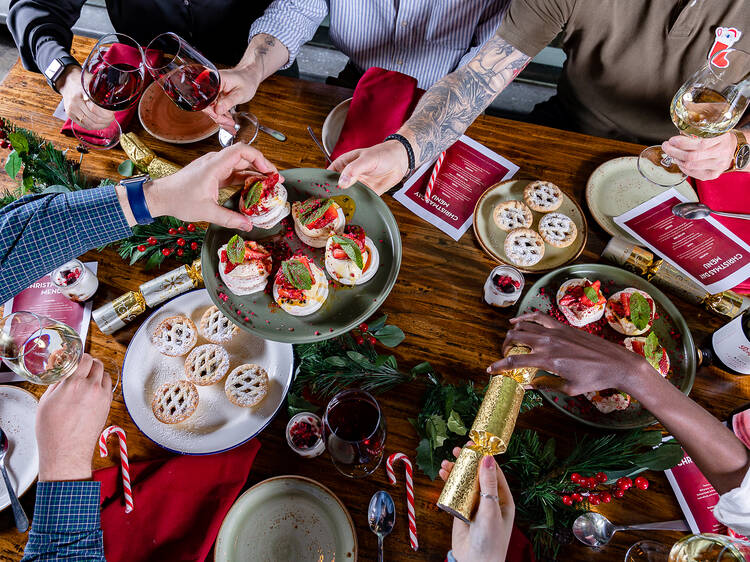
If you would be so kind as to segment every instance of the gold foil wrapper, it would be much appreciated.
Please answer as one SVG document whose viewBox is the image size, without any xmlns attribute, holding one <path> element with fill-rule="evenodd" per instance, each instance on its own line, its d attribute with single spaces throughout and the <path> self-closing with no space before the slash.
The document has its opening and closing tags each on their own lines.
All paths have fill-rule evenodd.
<svg viewBox="0 0 750 562">
<path fill-rule="evenodd" d="M 460 519 L 467 523 L 471 521 L 478 502 L 479 487 L 478 472 L 484 455 L 465 446 L 458 457 L 439 498 L 437 504 L 439 508 Z"/>
<path fill-rule="evenodd" d="M 156 157 L 150 161 L 146 169 L 151 178 L 161 178 L 175 173 L 181 169 L 181 166 L 159 157 Z"/>
<path fill-rule="evenodd" d="M 120 144 L 123 149 L 130 159 L 139 170 L 146 172 L 151 161 L 156 158 L 156 154 L 149 148 L 142 141 L 135 133 L 129 132 L 121 135 L 120 140 Z"/>
<path fill-rule="evenodd" d="M 519 368 L 501 373 L 503 376 L 510 377 L 517 381 L 518 383 L 523 385 L 528 384 L 532 381 L 538 369 L 534 368 Z M 531 349 L 525 346 L 515 345 L 506 353 L 506 356 L 525 354 L 531 353 Z"/>
<path fill-rule="evenodd" d="M 146 310 L 146 302 L 142 294 L 137 291 L 131 291 L 104 305 L 93 311 L 92 317 L 99 328 L 104 334 L 111 334 L 124 327 L 131 321 Z"/>
<path fill-rule="evenodd" d="M 203 285 L 203 281 L 201 270 L 200 260 L 195 260 L 193 264 L 185 265 L 140 285 L 139 289 L 148 307 L 152 308 L 176 296 Z"/>
</svg>

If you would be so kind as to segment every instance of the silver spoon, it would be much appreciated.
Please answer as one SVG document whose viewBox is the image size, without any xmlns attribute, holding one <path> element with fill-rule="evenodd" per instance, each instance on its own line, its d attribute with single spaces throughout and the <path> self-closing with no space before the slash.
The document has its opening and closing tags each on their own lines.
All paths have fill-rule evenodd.
<svg viewBox="0 0 750 562">
<path fill-rule="evenodd" d="M 271 136 L 277 140 L 284 143 L 287 139 L 286 135 L 276 130 L 261 124 L 258 125 L 259 130 Z"/>
<path fill-rule="evenodd" d="M 242 126 L 238 121 L 242 121 L 252 134 L 244 134 L 243 142 L 250 144 L 254 141 L 258 130 L 263 132 L 282 142 L 286 141 L 287 137 L 282 133 L 276 130 L 260 124 L 257 119 L 253 114 L 246 112 L 239 112 L 233 109 L 230 112 L 235 120 L 234 133 L 221 127 L 220 128 L 217 135 L 220 145 L 225 148 L 235 143 L 238 133 Z"/>
<path fill-rule="evenodd" d="M 395 506 L 392 497 L 386 492 L 381 490 L 375 493 L 371 498 L 368 510 L 368 518 L 370 529 L 378 536 L 378 562 L 383 562 L 383 543 L 384 537 L 392 531 L 395 523 Z"/>
<path fill-rule="evenodd" d="M 16 527 L 19 532 L 23 533 L 27 531 L 29 526 L 28 518 L 24 511 L 12 486 L 5 465 L 5 458 L 9 447 L 9 443 L 5 433 L 0 427 L 0 467 L 6 488 L 8 492 L 10 499 Z"/>
<path fill-rule="evenodd" d="M 679 520 L 622 526 L 615 526 L 604 516 L 595 512 L 586 512 L 578 517 L 574 522 L 572 528 L 573 533 L 578 540 L 584 544 L 594 547 L 600 547 L 609 543 L 613 535 L 618 531 L 631 530 L 663 530 L 686 531 L 690 530 L 687 524 L 684 520 Z"/>
<path fill-rule="evenodd" d="M 675 216 L 687 219 L 703 219 L 713 214 L 727 217 L 750 220 L 750 214 L 724 212 L 713 210 L 703 203 L 691 202 L 683 202 L 672 207 L 672 212 Z"/>
<path fill-rule="evenodd" d="M 307 130 L 312 139 L 325 156 L 327 161 L 329 165 L 333 162 L 329 153 L 316 136 L 312 128 L 308 125 Z"/>
</svg>

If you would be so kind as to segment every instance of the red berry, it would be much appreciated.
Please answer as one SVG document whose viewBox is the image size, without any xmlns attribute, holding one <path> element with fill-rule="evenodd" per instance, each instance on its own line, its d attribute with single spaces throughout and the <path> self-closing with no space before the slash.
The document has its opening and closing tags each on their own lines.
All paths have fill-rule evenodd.
<svg viewBox="0 0 750 562">
<path fill-rule="evenodd" d="M 141 252 L 145 252 L 146 248 L 146 246 L 144 245 L 139 245 L 137 248 L 138 251 Z"/>
<path fill-rule="evenodd" d="M 610 503 L 612 499 L 611 493 L 607 492 L 603 492 L 599 494 L 601 501 L 604 503 Z"/>
<path fill-rule="evenodd" d="M 190 247 L 193 250 L 197 250 L 198 248 L 198 243 L 196 242 L 191 242 Z"/>
<path fill-rule="evenodd" d="M 571 499 L 577 503 L 581 503 L 583 501 L 583 497 L 578 493 L 576 492 L 571 495 Z"/>
<path fill-rule="evenodd" d="M 172 250 L 168 248 L 163 248 L 161 251 L 161 252 L 164 256 L 168 256 L 171 254 Z"/>
<path fill-rule="evenodd" d="M 619 488 L 613 492 L 614 497 L 619 499 L 620 498 L 624 497 L 625 493 L 625 492 L 623 489 Z"/>
<path fill-rule="evenodd" d="M 181 226 L 177 228 L 178 232 L 182 234 L 186 232 L 186 230 L 184 226 Z"/>
<path fill-rule="evenodd" d="M 369 336 L 368 339 L 369 343 L 373 345 L 374 345 L 377 343 L 377 339 L 373 336 Z"/>
<path fill-rule="evenodd" d="M 178 248 L 176 252 L 178 256 L 183 256 L 184 252 L 185 251 L 181 248 Z"/>
<path fill-rule="evenodd" d="M 178 238 L 176 242 L 177 245 L 182 247 L 183 246 L 187 243 L 186 242 L 184 239 L 185 238 Z"/>
<path fill-rule="evenodd" d="M 623 478 L 619 478 L 616 482 L 617 487 L 623 490 L 626 490 L 632 487 L 632 481 L 630 478 L 622 477 Z"/>
<path fill-rule="evenodd" d="M 634 482 L 636 487 L 642 490 L 646 490 L 649 486 L 649 481 L 644 477 L 640 476 L 636 478 Z"/>
<path fill-rule="evenodd" d="M 175 235 L 177 232 L 178 231 L 174 228 L 170 228 L 169 227 L 168 232 L 171 235 Z"/>
<path fill-rule="evenodd" d="M 5 139 L 7 136 L 6 130 L 0 129 L 0 139 Z"/>
<path fill-rule="evenodd" d="M 565 496 L 562 496 L 562 502 L 565 504 L 563 505 L 571 506 L 573 503 L 573 501 L 571 497 L 567 495 L 563 495 Z"/>
<path fill-rule="evenodd" d="M 592 477 L 588 477 L 587 480 L 586 484 L 588 488 L 595 488 L 598 486 L 598 482 L 596 478 Z"/>
<path fill-rule="evenodd" d="M 368 324 L 363 322 L 358 327 L 360 331 L 364 333 L 368 331 Z"/>
<path fill-rule="evenodd" d="M 189 223 L 186 227 L 189 232 L 192 232 L 196 230 L 196 226 L 192 223 Z"/>
<path fill-rule="evenodd" d="M 147 238 L 147 243 L 152 246 L 157 244 L 158 242 L 156 238 L 152 236 L 151 236 Z"/>
<path fill-rule="evenodd" d="M 358 345 L 363 345 L 364 343 L 364 338 L 361 336 L 357 335 L 356 337 L 355 335 L 355 340 Z"/>
<path fill-rule="evenodd" d="M 6 139 L 2 139 L 4 140 L 0 141 L 0 148 L 6 149 L 10 147 L 10 143 Z"/>
<path fill-rule="evenodd" d="M 572 473 L 570 477 L 571 481 L 574 483 L 580 483 L 582 479 L 581 475 L 577 473 Z"/>
<path fill-rule="evenodd" d="M 592 494 L 589 498 L 589 503 L 593 505 L 599 505 L 601 501 L 599 495 L 595 494 Z"/>
<path fill-rule="evenodd" d="M 597 472 L 599 473 L 596 473 L 595 477 L 598 482 L 603 483 L 607 482 L 608 478 L 606 474 L 602 472 Z"/>
</svg>

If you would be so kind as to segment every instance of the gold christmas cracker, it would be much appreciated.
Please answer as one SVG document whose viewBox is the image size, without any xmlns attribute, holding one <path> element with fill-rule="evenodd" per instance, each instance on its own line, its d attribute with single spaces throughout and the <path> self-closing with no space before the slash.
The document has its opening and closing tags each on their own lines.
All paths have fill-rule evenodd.
<svg viewBox="0 0 750 562">
<path fill-rule="evenodd" d="M 447 480 L 437 503 L 438 507 L 468 523 L 471 519 L 476 508 L 479 492 L 478 471 L 483 456 L 500 454 L 505 452 L 513 432 L 524 394 L 522 385 L 531 381 L 537 370 L 533 367 L 506 371 L 491 378 L 490 382 L 473 424 L 469 435 L 474 444 L 463 448 Z M 512 355 L 529 353 L 530 349 L 522 346 L 513 346 L 506 355 Z"/>
<path fill-rule="evenodd" d="M 122 295 L 114 300 L 103 305 L 92 312 L 92 317 L 99 328 L 104 334 L 111 334 L 124 327 L 131 321 L 146 310 L 146 302 L 140 292 L 136 291 L 132 291 Z"/>
<path fill-rule="evenodd" d="M 192 264 L 187 264 L 140 285 L 139 290 L 145 300 L 147 307 L 152 308 L 176 296 L 193 289 L 198 288 L 203 286 L 203 282 L 200 259 L 196 259 Z"/>
<path fill-rule="evenodd" d="M 153 178 L 160 178 L 172 174 L 181 169 L 181 166 L 159 157 L 133 132 L 121 134 L 120 143 L 129 158 L 140 171 L 148 173 Z"/>
<path fill-rule="evenodd" d="M 602 252 L 602 257 L 628 269 L 652 282 L 656 285 L 690 302 L 701 305 L 709 311 L 726 317 L 733 318 L 750 305 L 750 300 L 732 291 L 726 291 L 712 295 L 686 275 L 664 260 L 658 258 L 651 252 L 617 237 L 613 237 Z"/>
<path fill-rule="evenodd" d="M 181 169 L 181 166 L 156 156 L 148 165 L 146 170 L 151 178 L 161 178 L 175 173 Z"/>
</svg>

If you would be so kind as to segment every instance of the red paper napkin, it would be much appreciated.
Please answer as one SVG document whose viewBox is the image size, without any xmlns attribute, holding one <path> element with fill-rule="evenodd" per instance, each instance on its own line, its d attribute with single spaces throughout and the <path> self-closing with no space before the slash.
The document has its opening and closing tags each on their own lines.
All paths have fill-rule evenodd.
<svg viewBox="0 0 750 562">
<path fill-rule="evenodd" d="M 135 509 L 127 515 L 124 510 L 120 470 L 119 466 L 94 471 L 94 479 L 101 482 L 101 519 L 104 538 L 105 556 L 108 562 L 132 562 L 164 560 L 204 561 L 211 548 L 226 514 L 244 486 L 260 444 L 256 438 L 248 443 L 221 454 L 202 456 L 178 456 L 160 460 L 130 463 L 130 471 Z"/>
<path fill-rule="evenodd" d="M 416 78 L 397 72 L 373 67 L 368 69 L 357 84 L 344 126 L 332 154 L 333 159 L 354 149 L 370 147 L 383 141 L 385 137 L 396 132 L 412 113 L 424 91 L 418 88 Z"/>
<path fill-rule="evenodd" d="M 138 66 L 141 62 L 141 55 L 136 49 L 128 45 L 122 44 L 113 44 L 102 58 L 111 64 L 116 64 L 120 63 L 134 66 Z M 115 113 L 115 118 L 124 132 L 138 109 L 138 102 L 136 101 L 128 108 Z M 67 119 L 60 132 L 69 136 L 74 136 L 71 125 L 71 120 Z M 148 86 L 151 81 L 151 77 L 148 71 L 145 71 L 144 84 L 143 91 Z M 161 54 L 157 50 L 147 55 L 149 61 L 153 60 Z M 89 135 L 94 142 L 100 138 L 99 135 Z"/>
<path fill-rule="evenodd" d="M 697 190 L 700 200 L 714 210 L 730 212 L 750 213 L 750 172 L 730 172 L 721 175 L 718 179 L 706 181 L 691 179 Z M 722 217 L 714 215 L 714 217 L 744 241 L 750 243 L 750 221 L 741 219 Z M 733 289 L 741 293 L 750 294 L 750 278 Z"/>
</svg>

